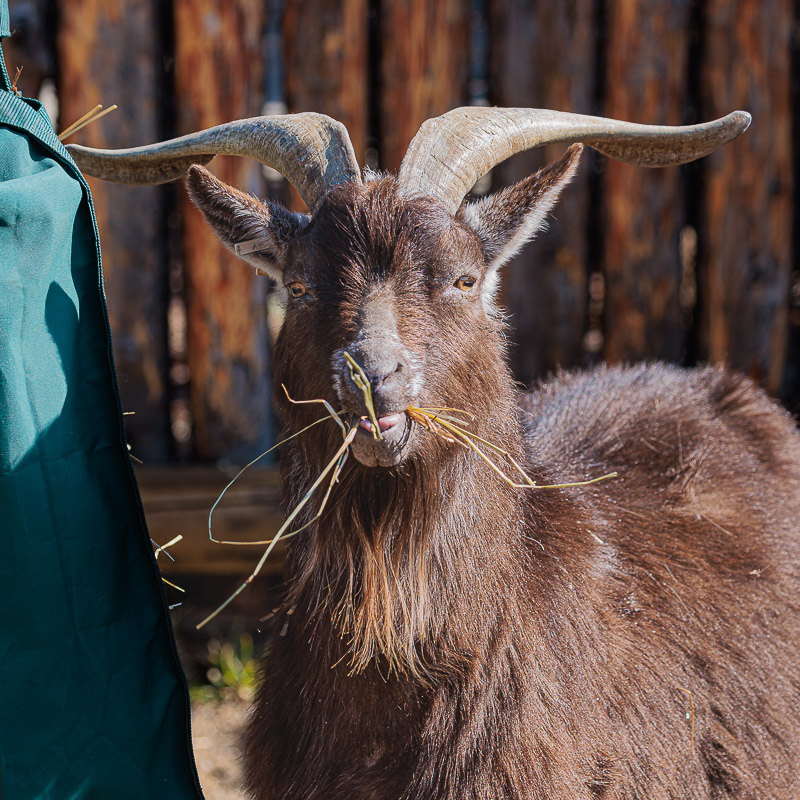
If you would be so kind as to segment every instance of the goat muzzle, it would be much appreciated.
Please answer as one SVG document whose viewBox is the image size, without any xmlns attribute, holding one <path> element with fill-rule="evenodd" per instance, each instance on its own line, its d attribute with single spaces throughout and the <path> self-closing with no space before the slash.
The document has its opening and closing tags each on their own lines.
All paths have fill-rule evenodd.
<svg viewBox="0 0 800 800">
<path fill-rule="evenodd" d="M 334 382 L 342 405 L 358 419 L 359 431 L 352 445 L 353 454 L 362 465 L 386 467 L 400 463 L 407 452 L 412 426 L 404 411 L 414 400 L 410 361 L 401 344 L 392 337 L 376 337 L 361 340 L 345 350 L 338 351 L 334 359 Z M 368 383 L 381 438 L 376 440 L 366 405 L 363 389 L 354 381 L 350 363 L 345 356 L 345 352 L 361 367 Z"/>
</svg>

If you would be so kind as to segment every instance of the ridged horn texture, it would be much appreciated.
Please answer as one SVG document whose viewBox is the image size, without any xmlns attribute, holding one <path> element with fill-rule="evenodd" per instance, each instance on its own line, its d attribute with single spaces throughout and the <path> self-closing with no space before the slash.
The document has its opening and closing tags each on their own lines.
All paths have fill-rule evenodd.
<svg viewBox="0 0 800 800">
<path fill-rule="evenodd" d="M 205 164 L 218 154 L 251 157 L 277 170 L 291 182 L 313 213 L 327 192 L 336 185 L 345 182 L 361 183 L 361 174 L 347 130 L 342 124 L 325 115 L 308 112 L 288 115 L 268 116 L 238 120 L 164 142 L 130 149 L 106 150 L 69 145 L 68 149 L 81 170 L 89 175 L 111 181 L 136 184 L 164 183 L 182 177 L 192 164 Z"/>
<path fill-rule="evenodd" d="M 637 165 L 653 167 L 681 164 L 706 155 L 735 138 L 750 126 L 751 117 L 747 112 L 735 111 L 720 119 L 702 124 L 680 127 L 644 125 L 603 118 L 543 109 L 463 107 L 425 121 L 411 142 L 400 167 L 399 178 L 402 195 L 409 198 L 428 196 L 438 197 L 454 214 L 472 186 L 495 166 L 516 153 L 551 143 L 582 143 L 618 160 Z"/>
</svg>

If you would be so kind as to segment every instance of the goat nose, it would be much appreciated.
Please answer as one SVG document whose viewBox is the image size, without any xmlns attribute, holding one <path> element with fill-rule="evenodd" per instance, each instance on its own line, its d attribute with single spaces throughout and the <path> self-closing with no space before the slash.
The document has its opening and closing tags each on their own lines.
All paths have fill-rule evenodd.
<svg viewBox="0 0 800 800">
<path fill-rule="evenodd" d="M 384 401 L 380 404 L 394 405 L 393 400 L 400 400 L 399 395 L 404 394 L 403 383 L 406 377 L 407 365 L 402 355 L 393 348 L 377 352 L 361 347 L 355 347 L 347 351 L 348 355 L 360 366 L 369 384 L 373 397 L 377 400 Z M 343 359 L 343 374 L 344 382 L 348 389 L 348 393 L 353 399 L 361 398 L 362 392 L 355 384 L 351 376 L 351 365 L 347 359 Z"/>
<path fill-rule="evenodd" d="M 360 365 L 370 385 L 371 390 L 375 393 L 391 383 L 394 378 L 403 372 L 403 364 L 398 358 L 371 358 L 361 353 L 357 352 L 350 355 Z"/>
<path fill-rule="evenodd" d="M 403 367 L 402 363 L 398 361 L 394 366 L 388 368 L 384 366 L 379 367 L 376 371 L 365 371 L 371 387 L 372 391 L 376 392 L 397 376 L 403 371 Z"/>
</svg>

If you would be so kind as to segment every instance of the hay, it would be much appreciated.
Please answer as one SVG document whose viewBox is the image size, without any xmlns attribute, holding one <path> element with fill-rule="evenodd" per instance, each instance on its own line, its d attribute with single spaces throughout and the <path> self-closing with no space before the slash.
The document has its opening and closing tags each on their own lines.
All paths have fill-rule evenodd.
<svg viewBox="0 0 800 800">
<path fill-rule="evenodd" d="M 589 480 L 542 485 L 535 483 L 508 451 L 494 444 L 463 427 L 464 422 L 460 417 L 440 413 L 446 411 L 469 416 L 474 420 L 473 416 L 459 409 L 441 408 L 423 408 L 411 406 L 406 409 L 407 415 L 425 429 L 448 442 L 459 444 L 473 451 L 498 475 L 513 488 L 524 489 L 557 489 L 587 486 L 618 476 L 616 471 Z M 494 460 L 481 448 L 479 444 L 505 458 L 522 478 L 525 483 L 518 483 L 508 476 Z"/>
<path fill-rule="evenodd" d="M 16 72 L 16 73 L 10 87 L 11 91 L 18 97 L 23 97 L 22 92 L 18 89 L 17 84 L 24 68 L 24 66 L 18 66 Z"/>
<path fill-rule="evenodd" d="M 362 391 L 364 402 L 368 412 L 368 417 L 372 427 L 372 435 L 375 440 L 379 441 L 383 439 L 380 429 L 373 402 L 370 382 L 362 368 L 352 357 L 349 353 L 344 352 L 344 356 L 349 366 L 351 381 Z"/>
<path fill-rule="evenodd" d="M 690 747 L 690 751 L 693 755 L 694 751 L 695 725 L 695 710 L 693 696 L 692 692 L 688 689 L 680 687 L 676 687 L 681 691 L 685 693 L 689 696 L 690 704 Z"/>
<path fill-rule="evenodd" d="M 85 127 L 97 121 L 109 113 L 117 109 L 119 107 L 115 104 L 103 110 L 102 104 L 97 104 L 94 108 L 85 114 L 65 129 L 58 137 L 62 142 Z"/>
<path fill-rule="evenodd" d="M 287 518 L 284 523 L 272 539 L 260 542 L 230 542 L 234 544 L 268 544 L 253 571 L 243 583 L 216 609 L 195 627 L 199 630 L 232 602 L 259 574 L 274 548 L 280 540 L 296 535 L 320 518 L 329 499 L 333 486 L 337 481 L 348 455 L 350 445 L 359 429 L 355 423 L 348 429 L 340 418 L 342 412 L 335 412 L 328 402 L 322 399 L 295 401 L 286 393 L 288 399 L 295 404 L 316 403 L 324 404 L 329 415 L 322 418 L 284 440 L 280 444 L 284 443 L 326 419 L 332 419 L 343 429 L 344 441 L 313 484 Z M 286 533 L 302 509 L 307 505 L 326 477 L 332 471 L 331 478 L 319 508 L 313 518 L 296 530 Z M 209 516 L 209 535 L 212 541 L 216 541 L 211 534 L 211 514 L 222 496 L 220 495 Z M 236 479 L 235 477 L 222 492 L 224 493 Z M 260 458 L 270 451 L 266 451 Z M 259 459 L 255 459 L 249 466 Z"/>
<path fill-rule="evenodd" d="M 157 560 L 159 555 L 163 552 L 170 560 L 174 562 L 174 559 L 171 554 L 166 549 L 179 542 L 183 539 L 183 536 L 179 534 L 164 545 L 160 545 L 151 538 L 151 543 L 155 549 L 155 559 Z M 185 594 L 185 589 L 171 582 L 162 576 L 161 579 L 164 583 L 177 590 Z M 174 607 L 170 605 L 170 609 Z"/>
</svg>

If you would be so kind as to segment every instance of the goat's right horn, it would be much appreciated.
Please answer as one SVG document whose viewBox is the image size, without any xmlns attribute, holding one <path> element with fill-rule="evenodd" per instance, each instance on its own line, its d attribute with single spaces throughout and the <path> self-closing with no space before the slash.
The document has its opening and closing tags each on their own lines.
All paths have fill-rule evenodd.
<svg viewBox="0 0 800 800">
<path fill-rule="evenodd" d="M 245 156 L 253 158 L 281 173 L 298 191 L 312 213 L 316 210 L 325 194 L 336 185 L 344 182 L 361 183 L 360 169 L 346 128 L 339 122 L 325 115 L 308 112 L 296 114 L 260 117 L 238 120 L 164 142 L 129 149 L 103 150 L 69 144 L 68 149 L 81 170 L 89 175 L 111 181 L 136 184 L 150 184 L 167 182 L 182 177 L 192 164 L 205 164 L 218 154 Z"/>
<path fill-rule="evenodd" d="M 454 214 L 471 187 L 497 164 L 519 152 L 550 143 L 582 143 L 618 160 L 645 166 L 662 166 L 685 163 L 708 154 L 738 136 L 749 126 L 751 118 L 747 112 L 735 111 L 723 118 L 708 123 L 681 127 L 643 125 L 610 119 L 542 109 L 462 107 L 424 122 L 410 144 L 399 170 L 400 191 L 407 197 L 433 196 L 441 200 Z"/>
</svg>

